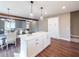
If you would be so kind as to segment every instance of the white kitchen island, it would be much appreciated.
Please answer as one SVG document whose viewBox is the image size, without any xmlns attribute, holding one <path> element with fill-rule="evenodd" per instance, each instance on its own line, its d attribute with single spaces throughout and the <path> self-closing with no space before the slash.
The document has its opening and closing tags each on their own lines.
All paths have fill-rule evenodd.
<svg viewBox="0 0 79 59">
<path fill-rule="evenodd" d="M 20 50 L 19 57 L 33 57 L 37 55 L 42 51 L 49 45 L 50 45 L 50 39 L 48 37 L 48 33 L 46 32 L 38 32 L 30 34 L 19 35 L 19 36 L 21 40 Z"/>
</svg>

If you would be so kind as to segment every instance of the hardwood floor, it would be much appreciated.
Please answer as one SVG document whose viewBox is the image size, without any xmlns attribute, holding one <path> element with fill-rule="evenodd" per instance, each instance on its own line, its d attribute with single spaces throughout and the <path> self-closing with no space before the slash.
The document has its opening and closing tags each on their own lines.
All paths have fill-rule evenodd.
<svg viewBox="0 0 79 59">
<path fill-rule="evenodd" d="M 35 57 L 79 57 L 79 43 L 70 42 L 58 39 L 59 40 L 55 39 L 52 39 L 51 41 L 51 45 L 49 46 L 45 49 L 39 54 Z M 8 50 L 4 48 L 2 51 L 0 48 L 0 57 L 14 57 L 14 52 L 19 52 L 19 46 L 15 48 L 15 47 L 16 46 L 12 45 L 8 47 L 10 48 Z"/>
<path fill-rule="evenodd" d="M 19 47 L 15 47 L 15 45 L 14 44 L 10 44 L 8 49 L 7 50 L 5 46 L 3 50 L 1 48 L 0 51 L 0 57 L 14 57 L 14 53 L 19 53 L 19 49 L 21 49 Z"/>
<path fill-rule="evenodd" d="M 51 45 L 49 46 L 39 54 L 35 57 L 79 57 L 79 43 L 70 42 L 58 39 L 59 40 L 56 39 L 52 39 L 51 41 Z"/>
</svg>

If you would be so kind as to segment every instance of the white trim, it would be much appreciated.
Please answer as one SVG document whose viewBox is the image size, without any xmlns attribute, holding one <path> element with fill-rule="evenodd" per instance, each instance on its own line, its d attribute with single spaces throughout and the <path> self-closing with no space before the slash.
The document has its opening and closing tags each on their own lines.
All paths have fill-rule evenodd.
<svg viewBox="0 0 79 59">
<path fill-rule="evenodd" d="M 60 38 L 54 37 L 50 37 L 53 38 L 54 38 L 67 41 L 71 41 L 72 40 L 62 37 L 58 37 Z"/>
<path fill-rule="evenodd" d="M 73 37 L 79 37 L 78 35 L 70 35 Z"/>
<path fill-rule="evenodd" d="M 68 41 L 72 41 L 71 40 L 63 37 L 61 37 L 59 39 Z"/>
</svg>

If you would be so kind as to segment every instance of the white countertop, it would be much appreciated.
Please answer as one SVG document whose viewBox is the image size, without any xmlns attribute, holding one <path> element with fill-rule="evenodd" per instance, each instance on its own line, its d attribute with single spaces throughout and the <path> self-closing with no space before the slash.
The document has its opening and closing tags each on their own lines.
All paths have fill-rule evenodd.
<svg viewBox="0 0 79 59">
<path fill-rule="evenodd" d="M 33 38 L 38 37 L 40 35 L 48 33 L 46 32 L 35 32 L 37 33 L 27 34 L 19 35 L 18 37 L 22 38 L 20 39 L 31 40 Z"/>
</svg>

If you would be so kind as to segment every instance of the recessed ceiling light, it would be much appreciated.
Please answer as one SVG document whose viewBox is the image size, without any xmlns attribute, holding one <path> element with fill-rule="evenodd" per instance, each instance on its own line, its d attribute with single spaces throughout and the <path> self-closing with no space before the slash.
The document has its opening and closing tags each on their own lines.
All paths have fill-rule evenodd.
<svg viewBox="0 0 79 59">
<path fill-rule="evenodd" d="M 66 9 L 66 6 L 62 6 L 62 9 Z"/>
</svg>

